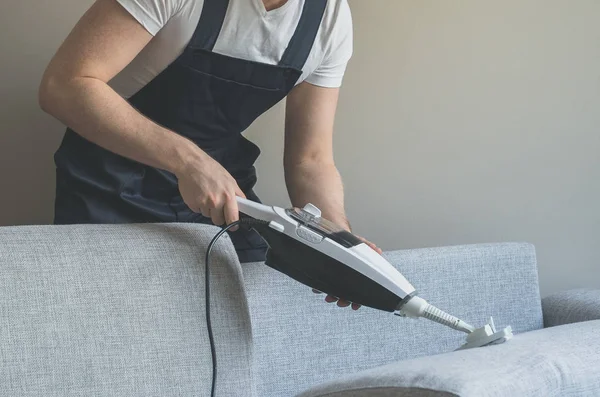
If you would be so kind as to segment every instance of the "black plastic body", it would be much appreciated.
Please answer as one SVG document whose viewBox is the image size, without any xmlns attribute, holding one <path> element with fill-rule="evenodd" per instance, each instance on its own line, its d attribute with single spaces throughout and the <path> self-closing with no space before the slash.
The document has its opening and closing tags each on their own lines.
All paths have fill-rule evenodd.
<svg viewBox="0 0 600 397">
<path fill-rule="evenodd" d="M 258 232 L 269 246 L 265 264 L 303 284 L 335 297 L 365 306 L 385 311 L 392 312 L 396 310 L 403 299 L 371 279 L 331 257 L 316 250 L 305 244 L 271 228 L 267 225 L 253 225 L 252 228 Z"/>
</svg>

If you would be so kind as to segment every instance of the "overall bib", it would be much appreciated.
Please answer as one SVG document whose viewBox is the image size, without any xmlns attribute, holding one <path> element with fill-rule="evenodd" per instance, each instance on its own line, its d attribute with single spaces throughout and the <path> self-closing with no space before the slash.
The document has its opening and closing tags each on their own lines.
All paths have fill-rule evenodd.
<svg viewBox="0 0 600 397">
<path fill-rule="evenodd" d="M 274 65 L 241 59 L 219 54 L 213 50 L 223 24 L 229 4 L 229 0 L 205 0 L 199 23 L 189 44 L 179 57 L 147 85 L 129 99 L 129 103 L 141 113 L 156 123 L 188 138 L 219 163 L 233 176 L 248 199 L 260 202 L 253 189 L 257 180 L 254 164 L 260 153 L 260 149 L 240 134 L 258 117 L 288 95 L 302 74 L 302 69 L 310 53 L 322 20 L 327 0 L 306 0 L 296 29 L 279 63 Z M 54 224 L 188 222 L 212 224 L 212 220 L 190 210 L 181 197 L 176 177 L 167 171 L 147 166 L 111 152 L 85 139 L 69 127 L 54 157 L 57 177 Z M 267 245 L 254 231 L 241 228 L 229 233 L 241 262 L 264 261 Z"/>
</svg>

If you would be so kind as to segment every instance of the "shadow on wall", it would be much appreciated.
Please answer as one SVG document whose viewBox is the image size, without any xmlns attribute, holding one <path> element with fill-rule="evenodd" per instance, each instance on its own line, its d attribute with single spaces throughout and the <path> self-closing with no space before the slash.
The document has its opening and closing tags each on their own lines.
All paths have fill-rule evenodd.
<svg viewBox="0 0 600 397">
<path fill-rule="evenodd" d="M 0 51 L 2 55 L 0 80 L 0 179 L 2 186 L 0 197 L 0 226 L 23 224 L 44 224 L 52 222 L 55 182 L 53 156 L 64 131 L 64 126 L 39 108 L 37 97 L 38 87 L 45 67 L 60 44 L 72 27 L 93 1 L 60 0 L 49 2 L 39 2 L 31 0 L 0 2 L 0 25 L 5 36 L 11 39 L 0 41 Z"/>
<path fill-rule="evenodd" d="M 0 159 L 0 177 L 3 187 L 0 197 L 0 225 L 35 224 L 43 224 L 52 222 L 54 195 L 54 165 L 52 156 L 59 142 L 64 126 L 41 112 L 37 104 L 35 93 L 15 86 L 13 90 L 1 89 L 2 95 L 11 99 L 10 105 L 0 112 L 4 132 L 0 138 L 0 145 L 2 152 Z"/>
</svg>

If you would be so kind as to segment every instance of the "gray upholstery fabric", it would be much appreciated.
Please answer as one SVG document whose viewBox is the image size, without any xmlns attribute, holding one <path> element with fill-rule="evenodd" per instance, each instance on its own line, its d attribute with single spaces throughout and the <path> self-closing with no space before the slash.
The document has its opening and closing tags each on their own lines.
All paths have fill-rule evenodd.
<svg viewBox="0 0 600 397">
<path fill-rule="evenodd" d="M 596 289 L 575 289 L 556 293 L 542 299 L 542 305 L 544 321 L 544 326 L 548 327 L 577 322 L 600 319 L 600 290 Z"/>
<path fill-rule="evenodd" d="M 205 317 L 204 260 L 207 245 L 218 229 L 213 227 L 184 225 L 89 226 L 29 226 L 0 228 L 0 396 L 12 397 L 27 396 L 209 396 L 211 376 L 211 359 Z M 250 371 L 252 358 L 250 320 L 239 265 L 230 240 L 225 236 L 217 245 L 212 258 L 212 318 L 218 358 L 218 396 L 255 396 L 255 390 Z"/>
<path fill-rule="evenodd" d="M 262 264 L 242 264 L 251 313 L 257 366 L 258 390 L 260 397 L 291 396 L 314 385 L 362 370 L 401 360 L 452 351 L 464 342 L 464 334 L 423 319 L 418 320 L 401 318 L 389 313 L 363 308 L 357 311 L 325 303 L 323 295 L 317 295 L 301 284 Z M 518 333 L 542 328 L 542 318 L 534 247 L 528 244 L 508 243 L 448 247 L 390 252 L 384 254 L 408 279 L 429 302 L 477 326 L 485 324 L 489 316 L 493 316 L 498 327 L 509 325 Z"/>
<path fill-rule="evenodd" d="M 378 387 L 373 388 L 350 390 L 331 394 L 326 397 L 361 397 L 365 396 L 372 397 L 458 397 L 456 394 L 452 393 L 421 388 Z"/>
<path fill-rule="evenodd" d="M 211 360 L 204 310 L 204 256 L 207 245 L 219 228 L 202 225 L 144 225 L 26 226 L 0 228 L 0 396 L 209 396 L 211 377 Z M 261 397 L 292 396 L 317 384 L 400 360 L 450 352 L 463 343 L 464 335 L 426 320 L 410 320 L 362 307 L 358 312 L 323 302 L 324 295 L 315 295 L 308 288 L 261 264 L 240 264 L 226 235 L 216 246 L 212 258 L 212 318 L 218 358 L 218 396 Z M 543 327 L 533 245 L 513 243 L 477 245 L 389 252 L 384 255 L 406 275 L 426 300 L 478 326 L 492 314 L 498 326 L 511 324 L 517 334 Z M 419 385 L 399 391 L 380 387 L 373 396 L 450 396 Z"/>
<path fill-rule="evenodd" d="M 407 388 L 421 388 L 452 393 L 462 397 L 503 397 L 507 396 L 548 397 L 595 397 L 600 395 L 600 320 L 543 329 L 517 335 L 511 341 L 500 345 L 454 352 L 395 363 L 345 377 L 302 393 L 297 397 L 346 397 L 359 395 L 364 397 L 383 396 L 418 396 L 423 394 L 394 393 L 393 388 L 403 391 Z"/>
</svg>

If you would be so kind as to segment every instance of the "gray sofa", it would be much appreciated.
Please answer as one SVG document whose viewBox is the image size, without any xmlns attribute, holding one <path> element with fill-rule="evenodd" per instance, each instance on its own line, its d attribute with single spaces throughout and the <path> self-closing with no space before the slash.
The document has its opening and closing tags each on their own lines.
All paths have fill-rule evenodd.
<svg viewBox="0 0 600 397">
<path fill-rule="evenodd" d="M 423 319 L 407 319 L 363 307 L 357 311 L 328 304 L 307 288 L 259 262 L 240 266 L 228 236 L 218 242 L 212 257 L 211 307 L 218 366 L 217 396 L 264 397 L 439 396 L 600 396 L 600 291 L 590 290 L 567 291 L 540 300 L 534 246 L 518 242 L 391 251 L 385 253 L 428 301 L 477 326 L 493 316 L 498 327 L 512 325 L 515 335 L 508 344 L 454 352 L 464 341 L 465 335 Z M 205 315 L 204 282 L 204 253 L 217 227 L 183 224 L 147 224 L 139 225 L 26 226 L 0 227 L 0 396 L 209 396 L 212 371 Z"/>
</svg>

